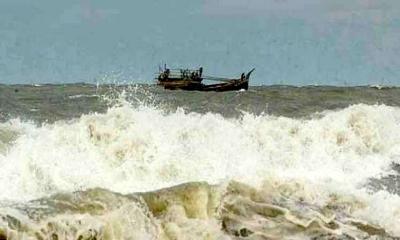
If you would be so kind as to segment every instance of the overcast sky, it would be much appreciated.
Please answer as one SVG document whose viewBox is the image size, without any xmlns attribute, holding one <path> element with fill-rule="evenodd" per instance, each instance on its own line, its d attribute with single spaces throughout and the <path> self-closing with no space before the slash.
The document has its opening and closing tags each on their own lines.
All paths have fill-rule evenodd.
<svg viewBox="0 0 400 240">
<path fill-rule="evenodd" d="M 137 0 L 133 1 L 79 0 L 60 1 L 46 0 L 0 0 L 0 83 L 46 83 L 127 81 L 151 83 L 159 64 L 167 63 L 172 67 L 204 67 L 206 73 L 226 76 L 237 75 L 252 68 L 256 68 L 252 85 L 281 84 L 308 85 L 331 85 L 400 84 L 400 0 L 190 0 Z"/>
</svg>

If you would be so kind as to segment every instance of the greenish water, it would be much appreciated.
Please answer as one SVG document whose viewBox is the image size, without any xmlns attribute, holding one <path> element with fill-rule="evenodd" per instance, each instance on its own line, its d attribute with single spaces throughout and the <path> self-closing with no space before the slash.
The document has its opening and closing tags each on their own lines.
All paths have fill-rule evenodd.
<svg viewBox="0 0 400 240">
<path fill-rule="evenodd" d="M 391 106 L 400 106 L 400 88 L 392 87 L 347 87 L 311 86 L 307 87 L 271 86 L 251 87 L 249 91 L 243 92 L 225 92 L 221 93 L 207 92 L 167 91 L 160 87 L 152 85 L 134 85 L 129 86 L 74 84 L 66 85 L 42 85 L 38 86 L 26 85 L 0 85 L 0 116 L 2 120 L 17 117 L 41 122 L 46 121 L 53 122 L 57 120 L 70 119 L 92 112 L 105 112 L 109 106 L 110 101 L 104 101 L 104 96 L 115 97 L 122 91 L 127 91 L 129 99 L 133 104 L 143 102 L 147 104 L 160 105 L 166 110 L 173 111 L 180 107 L 190 112 L 204 113 L 209 112 L 218 113 L 227 117 L 238 117 L 243 111 L 259 115 L 263 113 L 277 116 L 296 117 L 307 117 L 315 113 L 327 110 L 333 110 L 347 107 L 350 105 L 362 103 L 371 105 L 376 104 L 383 104 Z"/>
<path fill-rule="evenodd" d="M 399 180 L 400 150 L 400 88 L 378 87 L 352 87 L 346 88 L 323 86 L 296 87 L 284 86 L 252 87 L 247 91 L 216 93 L 169 91 L 153 85 L 104 85 L 73 84 L 69 85 L 0 85 L 0 239 L 7 239 L 400 239 L 400 184 Z"/>
</svg>

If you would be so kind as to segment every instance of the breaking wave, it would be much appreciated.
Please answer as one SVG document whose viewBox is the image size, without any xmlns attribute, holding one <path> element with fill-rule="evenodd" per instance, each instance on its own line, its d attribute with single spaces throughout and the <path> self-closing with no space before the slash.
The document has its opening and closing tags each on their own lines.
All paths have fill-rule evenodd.
<svg viewBox="0 0 400 240">
<path fill-rule="evenodd" d="M 254 115 L 245 113 L 239 118 L 225 118 L 218 114 L 187 113 L 180 109 L 171 113 L 155 107 L 143 106 L 133 107 L 127 103 L 109 108 L 106 113 L 82 115 L 79 119 L 39 125 L 15 119 L 0 124 L 0 198 L 6 207 L 9 202 L 25 203 L 37 199 L 45 199 L 55 194 L 102 188 L 124 194 L 146 192 L 190 182 L 204 182 L 217 185 L 224 189 L 236 181 L 259 191 L 267 186 L 287 186 L 276 195 L 263 198 L 263 203 L 253 198 L 241 198 L 240 206 L 247 206 L 255 212 L 267 214 L 276 211 L 278 215 L 296 221 L 283 210 L 265 204 L 280 205 L 275 196 L 302 199 L 311 206 L 327 206 L 334 196 L 349 196 L 351 205 L 363 206 L 352 212 L 351 216 L 381 226 L 390 233 L 400 235 L 400 197 L 383 189 L 372 191 L 368 188 L 368 181 L 392 173 L 392 164 L 400 162 L 400 108 L 381 105 L 354 105 L 344 109 L 324 112 L 310 119 L 295 119 L 265 115 Z M 118 210 L 142 216 L 139 224 L 149 227 L 155 222 L 141 206 L 128 201 L 127 208 Z M 245 231 L 261 231 L 261 225 L 254 225 L 248 226 Z M 319 224 L 329 224 L 327 219 L 320 217 Z M 224 209 L 235 208 L 236 204 L 227 204 Z M 365 226 L 356 220 L 353 226 Z M 240 209 L 235 209 L 236 214 L 243 215 Z M 230 225 L 226 221 L 225 226 L 227 232 Z M 157 226 L 149 230 L 157 232 Z M 337 212 L 336 218 L 344 216 Z M 218 228 L 208 228 L 217 232 Z M 282 208 L 289 207 L 282 203 Z"/>
</svg>

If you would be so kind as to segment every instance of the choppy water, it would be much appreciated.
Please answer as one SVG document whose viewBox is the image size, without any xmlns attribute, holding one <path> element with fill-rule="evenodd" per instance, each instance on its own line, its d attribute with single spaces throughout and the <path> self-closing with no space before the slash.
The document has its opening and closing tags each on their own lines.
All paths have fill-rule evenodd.
<svg viewBox="0 0 400 240">
<path fill-rule="evenodd" d="M 0 237 L 11 239 L 350 239 L 400 239 L 400 92 L 400 88 L 361 87 L 347 88 L 325 87 L 254 87 L 244 92 L 212 93 L 169 91 L 153 86 L 97 86 L 77 84 L 73 85 L 15 86 L 0 85 Z"/>
</svg>

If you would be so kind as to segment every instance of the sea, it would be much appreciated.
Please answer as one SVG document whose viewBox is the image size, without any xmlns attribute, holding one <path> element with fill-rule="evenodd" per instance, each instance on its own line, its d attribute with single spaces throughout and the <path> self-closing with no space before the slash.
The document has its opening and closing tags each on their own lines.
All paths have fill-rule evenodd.
<svg viewBox="0 0 400 240">
<path fill-rule="evenodd" d="M 268 240 L 327 239 L 400 239 L 400 88 L 383 86 L 342 87 L 324 86 L 255 86 L 246 91 L 220 92 L 170 91 L 154 85 L 136 84 L 60 84 L 56 85 L 0 85 L 0 239 L 69 239 L 84 240 L 117 239 L 168 239 L 173 240 L 206 239 L 263 239 Z"/>
</svg>

